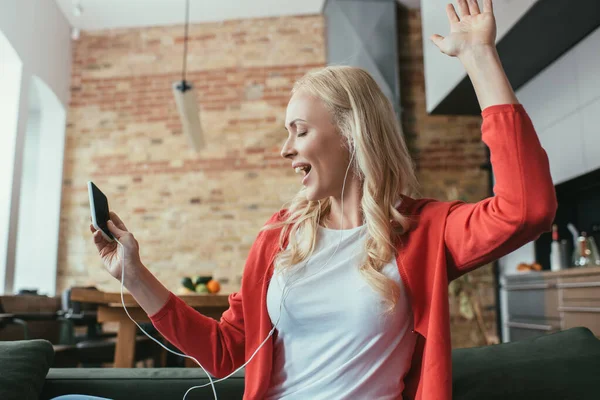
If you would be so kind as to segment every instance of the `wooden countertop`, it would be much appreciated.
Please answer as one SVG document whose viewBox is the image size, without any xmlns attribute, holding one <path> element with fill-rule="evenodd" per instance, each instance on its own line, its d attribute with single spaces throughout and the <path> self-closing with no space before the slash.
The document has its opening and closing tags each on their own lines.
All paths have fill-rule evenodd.
<svg viewBox="0 0 600 400">
<path fill-rule="evenodd" d="M 555 277 L 563 277 L 570 276 L 568 277 L 578 276 L 595 275 L 600 274 L 600 266 L 595 266 L 593 267 L 575 267 L 559 271 L 550 271 L 546 270 L 542 271 L 531 271 L 519 272 L 506 275 L 506 278 L 527 277 L 542 277 L 546 278 Z"/>
</svg>

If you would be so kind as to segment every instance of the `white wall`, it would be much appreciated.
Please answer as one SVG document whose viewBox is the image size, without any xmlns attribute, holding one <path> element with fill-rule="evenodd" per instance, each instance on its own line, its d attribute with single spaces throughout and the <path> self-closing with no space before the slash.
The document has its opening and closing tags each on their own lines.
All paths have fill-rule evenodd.
<svg viewBox="0 0 600 400">
<path fill-rule="evenodd" d="M 445 8 L 447 2 L 452 2 L 458 12 L 457 2 L 444 0 L 422 0 L 421 9 L 425 79 L 426 101 L 426 108 L 429 113 L 439 104 L 456 85 L 466 77 L 466 72 L 458 59 L 444 55 L 439 50 L 428 38 L 433 34 L 439 34 L 445 37 L 449 32 L 449 25 Z M 537 0 L 494 0 L 494 10 L 497 26 L 497 43 Z M 482 7 L 482 0 L 478 0 L 480 7 Z"/>
<path fill-rule="evenodd" d="M 0 250 L 0 289 L 0 294 L 12 292 L 15 273 L 15 266 L 17 237 L 23 157 L 29 117 L 29 88 L 32 84 L 32 77 L 36 76 L 47 85 L 63 112 L 68 106 L 70 88 L 71 54 L 70 25 L 53 0 L 0 0 L 0 30 L 17 53 L 22 62 L 22 75 L 18 119 L 15 138 L 13 142 L 14 154 L 12 181 L 8 200 L 10 209 L 8 220 L 0 220 L 1 230 L 6 230 L 8 224 L 8 232 L 6 240 L 0 244 L 0 248 L 5 249 L 5 254 Z M 60 111 L 55 111 L 52 123 L 63 125 L 59 130 L 52 128 L 45 139 L 54 144 L 48 151 L 56 150 L 56 145 L 62 146 L 56 154 L 60 157 L 59 171 L 62 177 L 62 152 L 64 148 L 64 115 L 60 118 Z M 62 184 L 52 179 L 53 186 L 48 188 L 48 197 L 60 199 Z M 48 226 L 48 234 L 58 236 L 58 223 Z M 56 259 L 48 261 L 52 264 L 52 274 L 56 274 Z M 59 206 L 54 211 L 57 217 L 60 212 Z M 54 289 L 47 294 L 55 294 Z M 58 165 L 55 159 L 51 164 Z"/>
<path fill-rule="evenodd" d="M 600 167 L 600 28 L 598 28 L 517 91 L 517 96 L 530 116 L 538 134 L 542 145 L 548 154 L 553 182 L 557 184 L 594 170 Z M 531 263 L 535 261 L 535 251 L 533 241 L 503 258 L 499 262 L 503 275 L 516 273 L 516 267 L 521 262 Z M 506 302 L 501 307 L 506 311 Z"/>
<path fill-rule="evenodd" d="M 41 293 L 53 295 L 55 291 L 57 266 L 61 192 L 55 189 L 62 186 L 62 171 L 64 151 L 64 135 L 66 115 L 65 110 L 52 91 L 38 78 L 33 76 L 30 88 L 30 104 L 34 105 L 30 110 L 24 149 L 19 218 L 14 279 L 14 290 L 29 288 L 36 288 Z"/>
<path fill-rule="evenodd" d="M 23 179 L 21 183 L 20 203 L 19 212 L 19 225 L 17 235 L 17 248 L 15 264 L 16 268 L 15 273 L 24 270 L 24 266 L 31 266 L 36 265 L 38 261 L 36 251 L 23 251 L 29 244 L 34 243 L 35 231 L 29 228 L 35 226 L 36 216 L 37 218 L 36 201 L 38 161 L 40 151 L 39 146 L 39 140 L 41 124 L 41 113 L 39 109 L 30 109 L 26 137 L 26 144 L 24 149 L 22 169 L 24 174 L 29 179 Z M 30 89 L 30 99 L 32 95 L 33 90 Z M 19 285 L 15 285 L 15 289 L 19 289 Z"/>
<path fill-rule="evenodd" d="M 71 54 L 70 25 L 54 1 L 50 0 L 0 0 L 0 30 L 6 37 L 18 54 L 22 61 L 24 70 L 27 74 L 25 79 L 34 74 L 44 81 L 56 95 L 61 103 L 66 106 L 68 105 L 70 88 Z"/>
<path fill-rule="evenodd" d="M 9 225 L 13 175 L 14 171 L 15 150 L 18 121 L 18 114 L 20 99 L 20 92 L 22 69 L 22 62 L 14 49 L 0 31 L 0 153 L 0 294 L 5 285 L 5 268 L 8 251 Z"/>
</svg>

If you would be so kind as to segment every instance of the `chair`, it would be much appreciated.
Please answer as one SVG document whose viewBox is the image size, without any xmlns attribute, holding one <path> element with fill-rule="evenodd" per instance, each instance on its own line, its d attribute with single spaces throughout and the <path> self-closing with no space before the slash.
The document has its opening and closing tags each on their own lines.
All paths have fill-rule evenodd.
<svg viewBox="0 0 600 400">
<path fill-rule="evenodd" d="M 18 309 L 7 311 L 4 306 L 3 299 L 10 297 L 14 298 L 16 296 L 4 296 L 0 298 L 0 330 L 10 325 L 18 325 L 22 327 L 23 333 L 23 339 L 26 340 L 33 338 L 31 334 L 29 323 L 34 322 L 48 322 L 57 321 L 58 315 L 55 309 L 47 309 L 48 305 L 44 305 L 47 310 L 42 311 L 39 304 L 35 305 L 32 310 L 28 310 L 29 307 L 25 306 Z M 23 299 L 32 298 L 29 296 L 23 296 Z"/>
<path fill-rule="evenodd" d="M 29 340 L 29 334 L 26 322 L 15 315 L 16 314 L 8 313 L 4 310 L 1 300 L 0 302 L 0 331 L 4 328 L 9 325 L 14 324 L 22 326 L 23 330 L 23 336 L 24 340 Z"/>
<path fill-rule="evenodd" d="M 55 367 L 61 368 L 70 367 L 100 367 L 104 364 L 113 363 L 116 344 L 116 333 L 104 332 L 101 324 L 97 324 L 97 306 L 93 304 L 74 302 L 70 300 L 70 288 L 61 295 L 59 304 L 58 298 L 50 298 L 33 293 L 25 293 L 17 295 L 0 297 L 0 331 L 12 325 L 20 326 L 20 332 L 12 330 L 4 337 L 8 340 L 46 339 L 52 343 L 55 353 Z M 137 338 L 136 349 L 136 361 L 145 361 L 153 358 L 155 366 L 162 366 L 164 357 L 161 353 L 162 348 L 144 335 Z M 78 333 L 80 327 L 85 327 L 85 334 Z M 144 327 L 151 334 L 154 327 Z M 7 302 L 5 307 L 3 299 Z"/>
<path fill-rule="evenodd" d="M 62 318 L 67 325 L 61 344 L 75 346 L 77 350 L 77 357 L 82 366 L 100 366 L 106 363 L 113 363 L 116 343 L 116 333 L 104 332 L 101 324 L 97 323 L 97 304 L 83 303 L 70 300 L 71 288 L 63 292 L 61 298 Z M 135 361 L 144 361 L 152 358 L 155 366 L 162 366 L 163 362 L 162 348 L 140 332 L 136 340 Z M 76 327 L 87 327 L 85 335 L 76 335 Z M 151 325 L 143 327 L 149 334 L 156 333 Z M 97 290 L 94 286 L 84 288 L 88 289 Z M 67 357 L 66 362 L 70 362 L 70 357 Z"/>
<path fill-rule="evenodd" d="M 36 293 L 27 292 L 16 295 L 0 297 L 0 332 L 12 325 L 17 325 L 21 327 L 23 333 L 8 332 L 3 336 L 3 340 L 18 340 L 45 339 L 53 344 L 57 364 L 69 367 L 77 367 L 77 349 L 73 346 L 59 344 L 62 328 L 61 316 L 62 312 L 58 308 L 58 303 L 56 299 L 40 296 Z M 5 309 L 3 300 L 7 302 L 10 312 Z"/>
</svg>

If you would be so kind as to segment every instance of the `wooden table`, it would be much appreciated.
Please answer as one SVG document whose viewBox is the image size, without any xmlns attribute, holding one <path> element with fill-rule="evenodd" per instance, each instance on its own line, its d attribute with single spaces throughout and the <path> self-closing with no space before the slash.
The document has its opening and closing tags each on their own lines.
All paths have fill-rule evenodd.
<svg viewBox="0 0 600 400">
<path fill-rule="evenodd" d="M 114 368 L 129 368 L 135 366 L 135 350 L 137 327 L 128 317 L 122 305 L 120 292 L 105 292 L 93 289 L 73 288 L 71 292 L 71 301 L 98 304 L 97 323 L 113 322 L 118 325 L 114 362 Z M 191 294 L 177 296 L 190 306 L 209 317 L 219 320 L 222 314 L 229 306 L 228 295 L 224 294 Z M 123 299 L 130 315 L 137 322 L 150 322 L 149 317 L 130 294 L 124 293 Z"/>
</svg>

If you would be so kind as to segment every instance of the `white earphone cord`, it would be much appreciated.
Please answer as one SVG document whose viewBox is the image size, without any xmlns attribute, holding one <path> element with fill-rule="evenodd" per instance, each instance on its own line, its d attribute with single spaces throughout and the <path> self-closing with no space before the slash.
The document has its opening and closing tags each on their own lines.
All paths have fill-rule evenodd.
<svg viewBox="0 0 600 400">
<path fill-rule="evenodd" d="M 115 237 L 115 241 L 121 246 L 122 252 L 121 294 L 121 298 L 124 309 L 127 315 L 143 333 L 166 350 L 176 355 L 190 359 L 196 362 L 208 377 L 209 383 L 204 385 L 194 386 L 188 389 L 182 398 L 185 400 L 188 393 L 194 389 L 201 388 L 211 385 L 215 400 L 218 400 L 215 385 L 213 384 L 226 380 L 248 364 L 271 336 L 274 332 L 279 322 L 284 301 L 298 279 L 292 282 L 289 288 L 287 284 L 293 274 L 286 279 L 282 293 L 282 297 L 279 310 L 279 315 L 275 324 L 265 339 L 254 352 L 248 360 L 241 366 L 230 374 L 223 378 L 213 381 L 211 376 L 196 358 L 170 350 L 159 341 L 150 335 L 132 318 L 127 309 L 124 302 L 124 296 L 123 292 L 124 286 L 125 264 L 125 253 L 123 244 Z M 343 239 L 344 219 L 344 202 L 343 202 L 346 179 L 355 154 L 355 149 L 354 149 L 346 172 L 342 188 L 341 201 L 341 208 L 342 216 L 340 234 L 340 240 L 335 250 L 324 265 L 308 277 L 313 276 L 320 272 L 329 262 L 336 253 Z M 318 216 L 317 221 L 319 221 L 321 208 L 319 200 Z M 313 249 L 315 239 L 316 235 L 313 235 Z M 308 265 L 308 260 L 304 262 L 304 266 Z M 298 267 L 295 272 L 298 272 Z M 288 288 L 286 293 L 286 287 Z"/>
</svg>

